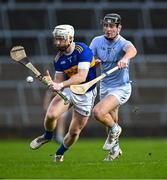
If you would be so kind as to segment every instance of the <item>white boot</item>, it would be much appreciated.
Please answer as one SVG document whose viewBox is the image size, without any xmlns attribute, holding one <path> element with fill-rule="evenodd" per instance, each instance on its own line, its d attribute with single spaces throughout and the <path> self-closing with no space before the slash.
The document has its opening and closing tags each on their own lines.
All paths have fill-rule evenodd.
<svg viewBox="0 0 167 180">
<path fill-rule="evenodd" d="M 30 144 L 30 148 L 34 150 L 39 148 L 40 147 L 44 144 L 50 141 L 50 140 L 45 138 L 43 134 L 42 136 L 40 136 L 33 140 Z"/>
<path fill-rule="evenodd" d="M 110 150 L 108 155 L 107 156 L 104 160 L 105 161 L 112 161 L 122 155 L 122 151 L 119 146 L 119 143 L 117 142 L 114 147 Z"/>
</svg>

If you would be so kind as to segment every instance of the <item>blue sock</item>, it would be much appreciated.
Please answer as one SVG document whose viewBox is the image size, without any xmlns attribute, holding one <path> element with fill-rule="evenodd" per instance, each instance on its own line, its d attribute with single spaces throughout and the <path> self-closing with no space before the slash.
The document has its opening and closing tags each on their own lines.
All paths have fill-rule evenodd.
<svg viewBox="0 0 167 180">
<path fill-rule="evenodd" d="M 68 148 L 64 146 L 63 142 L 57 151 L 56 154 L 57 155 L 63 155 L 66 150 L 68 150 Z"/>
<path fill-rule="evenodd" d="M 44 137 L 46 139 L 47 139 L 51 140 L 53 135 L 53 133 L 54 132 L 50 131 L 45 130 Z"/>
</svg>

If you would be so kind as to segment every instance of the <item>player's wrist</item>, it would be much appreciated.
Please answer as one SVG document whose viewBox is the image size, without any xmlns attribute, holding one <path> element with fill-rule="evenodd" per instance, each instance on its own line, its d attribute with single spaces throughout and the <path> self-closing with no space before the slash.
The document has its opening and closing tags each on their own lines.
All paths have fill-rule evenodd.
<svg viewBox="0 0 167 180">
<path fill-rule="evenodd" d="M 129 62 L 129 58 L 127 57 L 125 57 L 122 59 L 128 63 Z"/>
</svg>

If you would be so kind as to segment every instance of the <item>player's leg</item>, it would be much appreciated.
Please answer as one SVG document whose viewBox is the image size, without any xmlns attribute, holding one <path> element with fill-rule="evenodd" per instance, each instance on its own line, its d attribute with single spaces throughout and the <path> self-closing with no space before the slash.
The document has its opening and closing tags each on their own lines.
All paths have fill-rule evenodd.
<svg viewBox="0 0 167 180">
<path fill-rule="evenodd" d="M 106 126 L 109 127 L 113 127 L 111 126 L 115 123 L 114 120 L 111 115 L 110 112 L 116 108 L 117 106 L 118 108 L 119 103 L 116 97 L 112 95 L 108 95 L 110 96 L 107 96 L 103 99 L 97 104 L 96 105 L 93 109 L 93 114 L 96 119 L 97 120 L 102 123 Z"/>
<path fill-rule="evenodd" d="M 106 148 L 110 149 L 108 154 L 104 160 L 105 161 L 112 161 L 122 155 L 122 151 L 119 144 L 119 137 L 121 133 L 121 128 L 118 124 L 118 111 L 119 107 L 116 108 L 112 111 L 110 113 L 115 122 L 117 126 L 116 125 L 114 129 L 114 125 L 110 130 L 109 128 L 108 136 L 105 143 L 103 147 L 103 149 L 108 149 Z M 110 141 L 111 143 L 112 141 L 112 147 L 111 145 Z M 111 148 L 108 148 L 109 147 Z"/>
<path fill-rule="evenodd" d="M 60 116 L 60 120 L 59 118 L 57 122 L 56 133 L 55 139 L 60 145 L 63 141 L 65 132 L 65 128 L 66 122 L 65 122 L 68 116 L 69 116 L 69 112 L 64 112 L 66 113 L 63 113 L 61 117 Z"/>
<path fill-rule="evenodd" d="M 104 151 L 105 150 L 109 150 L 109 154 L 107 156 L 104 160 L 107 161 L 111 161 L 117 158 L 121 155 L 122 155 L 122 150 L 120 149 L 119 142 L 119 137 L 121 133 L 122 129 L 121 128 L 118 124 L 118 116 L 119 102 L 118 102 L 116 97 L 111 95 L 109 96 L 103 100 L 101 102 L 101 108 L 100 106 L 98 110 L 97 108 L 98 113 L 102 113 L 103 116 L 97 118 L 99 119 L 103 117 L 105 118 L 102 120 L 105 125 L 109 127 L 108 129 L 109 129 L 107 138 L 103 146 Z M 109 112 L 105 117 L 104 112 L 108 112 L 99 109 L 104 109 L 105 107 Z M 107 118 L 107 122 L 106 124 L 104 123 L 106 120 Z M 115 102 L 115 107 L 114 105 L 113 107 L 114 103 L 111 102 Z M 108 122 L 112 121 L 112 123 L 111 124 Z M 111 108 L 113 109 L 110 109 Z"/>
<path fill-rule="evenodd" d="M 117 108 L 116 108 L 110 112 L 109 112 L 111 115 L 115 123 L 118 123 L 118 111 L 119 107 Z M 106 134 L 108 135 L 110 128 L 106 126 Z"/>
<path fill-rule="evenodd" d="M 119 106 L 118 106 L 114 109 L 113 109 L 109 112 L 112 117 L 112 118 L 116 124 L 117 122 L 118 124 L 118 116 Z"/>
<path fill-rule="evenodd" d="M 122 156 L 122 150 L 120 148 L 119 141 L 119 137 L 121 133 L 122 129 L 121 128 L 118 124 L 118 112 L 119 106 L 117 108 L 113 109 L 110 113 L 116 124 L 110 130 L 106 141 L 103 147 L 104 149 L 109 150 L 109 152 L 108 156 L 103 160 L 107 161 L 111 161 L 120 156 L 121 154 Z M 119 105 L 123 105 L 123 104 L 127 102 L 131 94 L 131 85 L 129 84 L 126 85 L 121 87 L 111 92 L 118 100 L 119 101 Z M 114 142 L 112 144 L 112 146 L 110 142 Z"/>
<path fill-rule="evenodd" d="M 57 151 L 56 152 L 54 160 L 56 162 L 61 162 L 63 161 L 63 157 L 64 153 L 68 150 L 71 145 L 75 143 L 78 139 L 81 131 L 85 126 L 86 125 L 89 118 L 88 116 L 84 116 L 79 113 L 78 112 L 74 110 L 73 115 L 72 113 L 72 118 L 69 129 L 64 139 L 64 141 Z"/>
<path fill-rule="evenodd" d="M 115 96 L 111 95 L 109 95 L 99 102 L 94 108 L 93 112 L 96 119 L 101 122 L 107 127 L 109 127 L 109 131 L 108 136 L 104 144 L 103 149 L 105 150 L 109 150 L 113 147 L 121 132 L 121 128 L 120 127 L 117 123 L 118 111 L 119 102 Z"/>
<path fill-rule="evenodd" d="M 122 129 L 118 124 L 118 112 L 119 106 L 114 109 L 110 111 L 110 114 L 114 122 L 114 124 L 109 128 L 108 126 L 108 136 L 105 143 L 104 144 L 103 149 L 106 150 L 110 150 L 116 142 L 117 142 L 122 130 Z"/>
<path fill-rule="evenodd" d="M 37 149 L 42 145 L 48 142 L 52 139 L 54 129 L 55 129 L 57 122 L 57 121 L 64 112 L 68 110 L 69 105 L 64 105 L 64 103 L 63 99 L 58 96 L 57 96 L 55 97 L 54 97 L 50 104 L 46 113 L 45 119 L 44 122 L 44 127 L 45 131 L 43 135 L 40 136 L 35 139 L 30 143 L 30 147 L 33 149 Z"/>
<path fill-rule="evenodd" d="M 103 160 L 106 161 L 112 161 L 122 155 L 122 151 L 119 144 L 119 137 L 121 133 L 122 129 L 118 124 L 118 111 L 119 107 L 115 108 L 114 110 L 110 111 L 110 113 L 115 123 L 115 125 L 110 128 L 108 134 L 108 136 L 103 146 L 104 151 L 105 150 L 109 150 L 109 152 L 105 159 Z"/>
<path fill-rule="evenodd" d="M 94 90 L 90 91 L 83 95 L 82 96 L 78 95 L 75 94 L 70 91 L 71 99 L 72 104 L 73 102 L 73 107 L 74 109 L 72 114 L 72 118 L 67 135 L 65 136 L 64 141 L 60 147 L 56 152 L 54 161 L 58 161 L 59 162 L 63 160 L 63 155 L 66 150 L 73 144 L 76 142 L 79 137 L 81 130 L 83 129 L 87 122 L 91 113 L 92 108 L 94 104 L 94 101 L 97 93 L 95 88 Z"/>
</svg>

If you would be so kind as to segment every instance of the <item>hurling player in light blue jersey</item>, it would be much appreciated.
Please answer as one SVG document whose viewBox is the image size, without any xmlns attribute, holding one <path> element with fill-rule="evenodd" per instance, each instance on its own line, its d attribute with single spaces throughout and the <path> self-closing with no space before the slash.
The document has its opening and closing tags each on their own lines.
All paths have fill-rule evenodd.
<svg viewBox="0 0 167 180">
<path fill-rule="evenodd" d="M 54 158 L 54 162 L 62 162 L 64 153 L 68 150 L 70 146 L 76 142 L 79 137 L 81 131 L 86 125 L 90 115 L 93 107 L 96 94 L 96 85 L 92 86 L 84 95 L 77 95 L 72 92 L 69 87 L 70 85 L 84 83 L 96 78 L 96 70 L 94 57 L 92 52 L 90 48 L 86 44 L 73 41 L 74 37 L 74 30 L 73 26 L 69 25 L 60 25 L 56 26 L 53 32 L 54 40 L 54 44 L 58 50 L 58 52 L 55 58 L 54 65 L 56 71 L 54 80 L 53 81 L 50 75 L 48 70 L 47 72 L 46 79 L 50 81 L 50 89 L 54 91 L 55 90 L 62 90 L 63 94 L 67 97 L 70 103 L 67 105 L 64 104 L 64 100 L 59 96 L 55 96 L 51 102 L 49 106 L 45 117 L 44 124 L 45 131 L 43 135 L 38 137 L 31 142 L 30 147 L 35 150 L 45 143 L 49 142 L 52 138 L 54 129 L 56 128 L 57 121 L 58 121 L 63 113 L 67 111 L 72 105 L 73 109 L 72 114 L 72 119 L 67 133 L 64 138 L 63 142 L 56 152 Z"/>
<path fill-rule="evenodd" d="M 103 79 L 100 83 L 100 102 L 94 107 L 93 112 L 95 118 L 109 128 L 108 136 L 104 144 L 103 149 L 110 152 L 104 160 L 107 161 L 111 161 L 118 157 L 122 154 L 122 150 L 120 149 L 119 142 L 119 137 L 121 133 L 122 129 L 118 124 L 118 114 L 119 106 L 127 102 L 131 94 L 131 84 L 129 78 L 129 65 L 130 59 L 134 57 L 137 53 L 136 49 L 132 43 L 124 38 L 120 35 L 121 27 L 121 19 L 120 15 L 113 13 L 105 15 L 106 16 L 102 19 L 104 35 L 98 36 L 93 39 L 90 45 L 96 59 L 96 63 L 101 63 L 101 73 L 105 72 L 117 66 L 119 67 L 119 70 L 109 75 Z"/>
</svg>

